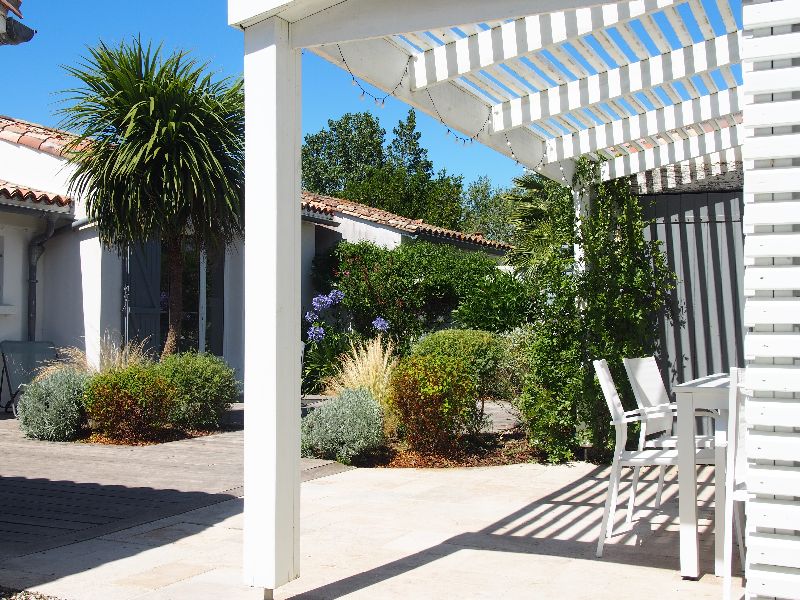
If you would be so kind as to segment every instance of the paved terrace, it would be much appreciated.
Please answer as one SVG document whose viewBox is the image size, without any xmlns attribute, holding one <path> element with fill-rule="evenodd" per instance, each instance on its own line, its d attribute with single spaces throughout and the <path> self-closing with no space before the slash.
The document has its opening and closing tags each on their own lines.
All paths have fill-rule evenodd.
<svg viewBox="0 0 800 600">
<path fill-rule="evenodd" d="M 472 469 L 434 470 L 345 469 L 324 461 L 304 461 L 302 495 L 302 578 L 277 591 L 276 598 L 326 599 L 330 598 L 397 599 L 420 598 L 597 599 L 626 597 L 721 598 L 721 581 L 709 574 L 698 582 L 682 581 L 678 573 L 677 488 L 674 472 L 669 476 L 664 511 L 651 510 L 655 482 L 652 473 L 643 482 L 641 500 L 647 504 L 638 514 L 632 530 L 616 535 L 603 560 L 594 559 L 594 545 L 604 499 L 607 470 L 583 463 L 567 466 L 521 465 Z M 242 432 L 237 431 L 156 446 L 132 448 L 38 442 L 22 438 L 14 420 L 0 420 L 0 499 L 4 503 L 0 524 L 0 586 L 31 589 L 67 600 L 260 599 L 260 592 L 240 585 L 241 543 Z M 703 471 L 702 516 L 710 517 L 709 471 Z M 711 572 L 712 539 L 707 530 L 702 538 L 705 573 Z"/>
</svg>

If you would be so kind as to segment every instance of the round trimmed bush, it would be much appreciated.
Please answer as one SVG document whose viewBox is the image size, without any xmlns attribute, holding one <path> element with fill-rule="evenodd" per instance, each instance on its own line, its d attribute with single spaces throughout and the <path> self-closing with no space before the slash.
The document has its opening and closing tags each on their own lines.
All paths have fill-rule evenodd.
<svg viewBox="0 0 800 600">
<path fill-rule="evenodd" d="M 349 464 L 356 458 L 366 453 L 381 448 L 385 443 L 382 407 L 369 391 L 364 388 L 343 390 L 338 397 L 326 403 L 303 418 L 301 428 L 301 452 L 303 456 L 322 458 Z"/>
<path fill-rule="evenodd" d="M 169 427 L 173 403 L 174 390 L 167 379 L 162 375 L 156 364 L 134 364 L 122 369 L 118 369 L 98 374 L 91 378 L 84 395 L 84 406 L 92 429 L 119 441 L 157 441 L 165 429 Z"/>
<path fill-rule="evenodd" d="M 230 406 L 238 398 L 238 389 L 234 371 L 220 358 L 211 354 L 188 352 L 165 357 L 157 367 L 159 372 L 170 384 L 174 391 L 170 420 L 174 425 L 186 429 L 211 430 L 219 428 L 221 420 Z"/>
<path fill-rule="evenodd" d="M 481 429 L 484 419 L 477 402 L 477 388 L 468 368 L 462 360 L 448 356 L 422 355 L 408 357 L 400 361 L 394 372 L 392 380 L 392 400 L 393 412 L 397 415 L 406 439 L 412 449 L 422 452 L 446 452 L 454 448 L 464 432 L 475 433 Z"/>
<path fill-rule="evenodd" d="M 501 337 L 496 334 L 486 331 L 463 329 L 451 329 L 434 332 L 424 337 L 412 347 L 411 354 L 415 356 L 426 356 L 447 357 L 460 360 L 475 383 L 477 395 L 481 399 L 505 397 L 499 379 L 499 368 L 504 360 L 505 352 Z"/>
<path fill-rule="evenodd" d="M 85 424 L 85 415 L 82 403 L 82 399 L 89 378 L 87 374 L 68 368 L 64 368 L 53 372 L 31 383 L 20 397 L 18 406 L 20 426 L 24 434 L 31 438 L 52 441 L 68 441 L 77 438 Z"/>
</svg>

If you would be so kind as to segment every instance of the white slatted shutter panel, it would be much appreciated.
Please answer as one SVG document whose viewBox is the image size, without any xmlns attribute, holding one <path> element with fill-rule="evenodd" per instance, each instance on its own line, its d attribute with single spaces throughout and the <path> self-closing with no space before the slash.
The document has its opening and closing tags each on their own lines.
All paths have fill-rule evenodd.
<svg viewBox="0 0 800 600">
<path fill-rule="evenodd" d="M 796 0 L 744 0 L 744 34 L 742 44 L 745 136 L 742 151 L 745 169 L 745 205 L 743 220 L 745 235 L 745 340 L 747 401 L 745 413 L 747 425 L 746 450 L 749 466 L 746 483 L 751 496 L 747 504 L 747 590 L 749 598 L 800 599 L 800 297 L 800 205 L 800 43 L 800 2 Z"/>
</svg>

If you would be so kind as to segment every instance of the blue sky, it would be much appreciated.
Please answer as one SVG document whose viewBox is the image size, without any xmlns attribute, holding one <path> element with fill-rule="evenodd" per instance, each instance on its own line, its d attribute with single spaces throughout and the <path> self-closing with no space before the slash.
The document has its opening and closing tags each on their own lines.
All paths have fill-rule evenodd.
<svg viewBox="0 0 800 600">
<path fill-rule="evenodd" d="M 114 42 L 139 34 L 146 40 L 163 42 L 166 49 L 191 49 L 197 57 L 210 62 L 214 70 L 231 75 L 241 74 L 243 44 L 242 33 L 227 26 L 227 0 L 173 0 L 157 3 L 99 0 L 84 0 L 79 3 L 44 0 L 24 0 L 22 7 L 25 24 L 39 31 L 30 43 L 2 48 L 4 92 L 0 101 L 0 114 L 51 126 L 57 126 L 58 91 L 73 85 L 60 65 L 78 63 L 87 46 L 99 41 Z M 306 52 L 303 61 L 303 133 L 313 133 L 325 126 L 329 118 L 337 118 L 347 112 L 369 110 L 378 116 L 388 133 L 407 112 L 407 105 L 390 98 L 382 109 L 361 100 L 347 73 Z M 418 112 L 418 125 L 423 134 L 422 142 L 429 149 L 436 168 L 444 168 L 470 181 L 482 175 L 489 175 L 495 184 L 505 186 L 523 170 L 514 162 L 479 144 L 464 147 L 456 145 L 437 121 Z"/>
<path fill-rule="evenodd" d="M 243 34 L 227 26 L 227 0 L 173 0 L 157 3 L 99 0 L 84 0 L 80 3 L 39 0 L 25 0 L 22 7 L 27 25 L 39 31 L 31 42 L 14 47 L 4 47 L 2 53 L 3 80 L 6 86 L 0 104 L 0 114 L 57 127 L 58 91 L 72 86 L 61 65 L 78 63 L 88 47 L 102 40 L 111 44 L 136 35 L 156 43 L 162 42 L 167 50 L 188 49 L 198 58 L 209 63 L 214 70 L 227 75 L 240 75 L 242 66 Z M 349 74 L 306 52 L 303 59 L 303 133 L 313 133 L 325 126 L 328 119 L 337 118 L 345 113 L 368 110 L 377 116 L 388 133 L 408 111 L 408 106 L 392 98 L 388 99 L 384 108 L 359 100 L 359 89 L 352 86 Z M 418 113 L 418 124 L 435 166 L 463 176 L 467 182 L 487 174 L 497 186 L 506 186 L 523 170 L 511 160 L 477 143 L 465 147 L 455 144 L 441 124 L 422 113 Z M 716 7 L 719 2 L 728 2 L 737 16 L 741 15 L 741 0 L 701 0 L 715 32 L 721 33 L 723 25 Z M 690 10 L 684 17 L 693 40 L 701 37 Z M 673 31 L 656 19 L 673 47 L 680 45 Z M 591 113 L 586 113 L 586 123 L 592 123 Z M 653 44 L 646 38 L 642 38 L 648 48 Z M 682 95 L 686 91 L 677 86 L 676 91 Z M 598 46 L 599 56 L 608 62 Z M 735 70 L 736 78 L 740 80 L 740 70 Z"/>
</svg>

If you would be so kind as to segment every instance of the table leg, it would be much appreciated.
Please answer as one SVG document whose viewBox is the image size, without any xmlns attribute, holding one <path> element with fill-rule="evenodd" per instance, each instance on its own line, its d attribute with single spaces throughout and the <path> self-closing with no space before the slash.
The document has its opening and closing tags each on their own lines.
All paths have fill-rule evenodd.
<svg viewBox="0 0 800 600">
<path fill-rule="evenodd" d="M 720 410 L 719 415 L 713 420 L 715 431 L 715 473 L 714 477 L 715 493 L 715 519 L 714 523 L 715 549 L 715 575 L 724 576 L 724 556 L 725 536 L 733 533 L 725 530 L 726 481 L 727 459 L 727 411 Z"/>
<path fill-rule="evenodd" d="M 694 399 L 692 393 L 676 393 L 677 409 L 678 442 L 679 514 L 681 575 L 685 578 L 695 579 L 699 578 L 699 547 L 697 525 L 695 443 L 695 420 Z"/>
</svg>

